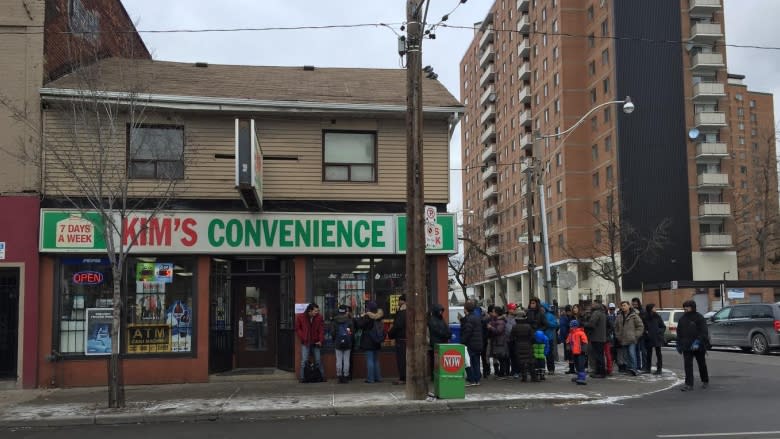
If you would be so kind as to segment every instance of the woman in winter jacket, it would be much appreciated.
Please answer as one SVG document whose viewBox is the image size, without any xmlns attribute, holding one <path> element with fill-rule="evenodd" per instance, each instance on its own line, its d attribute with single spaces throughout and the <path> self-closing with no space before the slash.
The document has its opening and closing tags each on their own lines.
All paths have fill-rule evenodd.
<svg viewBox="0 0 780 439">
<path fill-rule="evenodd" d="M 532 372 L 533 368 L 532 364 L 533 360 L 533 354 L 532 350 L 534 331 L 527 319 L 524 311 L 518 311 L 516 315 L 516 322 L 510 333 L 510 342 L 514 347 L 514 364 L 516 364 L 518 372 L 522 378 L 522 381 L 527 381 L 528 374 Z"/>
<path fill-rule="evenodd" d="M 527 306 L 526 314 L 528 321 L 531 325 L 534 330 L 540 330 L 544 331 L 547 327 L 545 314 L 545 310 L 541 307 L 541 303 L 538 298 L 532 297 L 529 301 L 528 308 Z"/>
<path fill-rule="evenodd" d="M 495 317 L 488 323 L 487 327 L 491 343 L 491 348 L 492 356 L 498 360 L 498 368 L 496 374 L 497 377 L 506 377 L 509 373 L 509 353 L 506 330 L 506 318 L 504 314 L 503 308 L 499 307 L 494 308 Z"/>
<path fill-rule="evenodd" d="M 630 306 L 626 300 L 620 303 L 621 311 L 616 318 L 616 324 L 615 333 L 621 347 L 625 352 L 628 364 L 627 365 L 628 372 L 635 375 L 637 374 L 637 343 L 639 339 L 644 333 L 644 326 L 640 317 Z"/>
<path fill-rule="evenodd" d="M 653 352 L 654 350 L 657 358 L 656 370 L 654 374 L 659 375 L 662 373 L 663 361 L 661 348 L 664 344 L 664 335 L 666 327 L 660 315 L 656 312 L 654 304 L 647 304 L 646 309 L 645 342 L 647 353 L 647 362 L 644 371 L 650 374 Z"/>
<path fill-rule="evenodd" d="M 366 352 L 366 356 L 367 374 L 366 383 L 382 382 L 380 366 L 378 359 L 378 353 L 382 346 L 381 342 L 375 342 L 368 333 L 377 325 L 383 325 L 382 319 L 384 315 L 383 310 L 378 308 L 377 304 L 372 301 L 367 304 L 367 312 L 358 319 L 357 327 L 363 330 L 360 342 L 360 348 Z"/>
<path fill-rule="evenodd" d="M 467 375 L 468 385 L 479 385 L 481 377 L 480 365 L 481 361 L 480 355 L 483 348 L 482 320 L 476 312 L 476 304 L 470 300 L 463 306 L 467 314 L 463 319 L 461 325 L 461 343 L 466 346 L 469 357 L 470 366 L 467 370 Z"/>
<path fill-rule="evenodd" d="M 678 322 L 676 343 L 678 352 L 682 353 L 684 358 L 685 382 L 685 386 L 680 390 L 685 391 L 689 391 L 693 390 L 693 359 L 696 359 L 703 388 L 707 388 L 709 383 L 709 379 L 705 356 L 707 350 L 710 346 L 707 324 L 705 320 L 696 310 L 696 302 L 689 300 L 682 304 L 685 312 Z"/>
</svg>

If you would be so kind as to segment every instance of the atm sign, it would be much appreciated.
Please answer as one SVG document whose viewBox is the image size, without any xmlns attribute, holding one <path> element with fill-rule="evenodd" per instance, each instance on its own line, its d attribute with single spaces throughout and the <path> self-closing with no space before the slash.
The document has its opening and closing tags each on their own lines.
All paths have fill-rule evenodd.
<svg viewBox="0 0 780 439">
<path fill-rule="evenodd" d="M 447 350 L 440 356 L 441 368 L 448 372 L 453 373 L 460 371 L 463 367 L 464 361 L 463 357 L 459 351 L 455 350 Z"/>
<path fill-rule="evenodd" d="M 104 279 L 104 275 L 102 273 L 93 271 L 81 271 L 73 274 L 72 279 L 74 284 L 81 285 L 97 285 L 103 283 Z"/>
</svg>

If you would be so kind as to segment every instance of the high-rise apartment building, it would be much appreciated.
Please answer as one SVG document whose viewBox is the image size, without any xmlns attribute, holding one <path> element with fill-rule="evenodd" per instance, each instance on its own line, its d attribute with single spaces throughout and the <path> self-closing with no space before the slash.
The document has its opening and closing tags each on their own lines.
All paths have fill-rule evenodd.
<svg viewBox="0 0 780 439">
<path fill-rule="evenodd" d="M 633 296 L 646 283 L 685 280 L 697 281 L 746 276 L 750 250 L 739 254 L 735 197 L 738 191 L 737 174 L 742 168 L 736 137 L 735 88 L 727 75 L 722 0 L 496 0 L 483 21 L 476 26 L 474 38 L 461 62 L 461 97 L 467 111 L 462 122 L 464 225 L 465 244 L 479 247 L 484 257 L 467 260 L 466 282 L 477 287 L 477 295 L 500 303 L 504 300 L 526 302 L 533 295 L 545 298 L 541 230 L 546 220 L 553 297 L 563 304 L 588 299 L 615 300 L 615 287 L 595 271 L 618 273 L 622 279 L 622 289 Z M 757 131 L 773 129 L 772 95 L 748 93 L 742 86 L 746 130 L 753 129 L 748 115 L 755 114 Z M 630 115 L 623 112 L 625 96 L 630 96 L 635 110 Z M 774 157 L 774 143 L 764 141 L 761 149 Z M 539 177 L 529 187 L 528 171 Z M 773 200 L 777 203 L 777 184 L 773 185 Z"/>
</svg>

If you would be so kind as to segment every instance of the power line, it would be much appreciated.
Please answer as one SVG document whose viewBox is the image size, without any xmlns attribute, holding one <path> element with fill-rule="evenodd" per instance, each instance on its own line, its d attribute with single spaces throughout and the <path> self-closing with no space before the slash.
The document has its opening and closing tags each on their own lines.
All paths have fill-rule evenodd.
<svg viewBox="0 0 780 439">
<path fill-rule="evenodd" d="M 389 27 L 406 25 L 405 22 L 379 22 L 375 23 L 338 24 L 324 25 L 283 26 L 261 27 L 212 28 L 190 29 L 154 29 L 124 30 L 113 29 L 108 31 L 82 32 L 66 31 L 0 31 L 0 35 L 27 35 L 42 34 L 47 32 L 59 35 L 77 35 L 107 33 L 171 34 L 182 33 L 221 33 L 244 32 L 289 31 L 367 28 Z M 652 44 L 660 44 L 679 45 L 688 44 L 690 41 L 678 40 L 663 40 L 639 37 L 627 37 L 592 35 L 586 35 L 558 32 L 528 31 L 524 32 L 510 29 L 494 29 L 494 32 L 501 32 L 525 35 L 530 34 L 588 39 L 604 39 L 624 41 L 633 41 Z M 752 44 L 734 44 L 725 43 L 720 46 L 736 48 L 780 51 L 780 46 L 772 46 Z M 477 29 L 472 25 L 452 25 L 440 21 L 431 27 L 444 27 L 452 29 L 473 31 Z M 40 28 L 44 26 L 28 26 L 34 28 Z M 450 14 L 456 10 L 456 6 Z"/>
</svg>

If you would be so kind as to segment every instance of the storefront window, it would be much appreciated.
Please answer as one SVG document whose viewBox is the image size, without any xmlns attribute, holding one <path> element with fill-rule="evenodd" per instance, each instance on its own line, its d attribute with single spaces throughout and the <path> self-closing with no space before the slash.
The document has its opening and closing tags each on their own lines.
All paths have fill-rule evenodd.
<svg viewBox="0 0 780 439">
<path fill-rule="evenodd" d="M 150 353 L 181 353 L 192 352 L 192 336 L 195 325 L 193 313 L 193 272 L 195 264 L 193 258 L 169 258 L 140 257 L 127 259 L 127 305 L 125 309 L 125 323 L 120 340 L 120 351 L 127 354 Z M 111 316 L 113 304 L 113 279 L 110 261 L 103 257 L 60 258 L 59 299 L 59 339 L 58 352 L 64 355 L 106 355 L 111 353 Z"/>
<path fill-rule="evenodd" d="M 367 300 L 374 300 L 384 312 L 385 327 L 389 328 L 398 306 L 398 297 L 405 292 L 405 260 L 401 257 L 391 257 L 387 258 L 313 258 L 313 280 L 314 286 L 313 301 L 319 305 L 325 322 L 325 347 L 333 348 L 334 344 L 335 328 L 332 321 L 337 312 L 338 306 L 345 305 L 351 308 L 353 316 L 358 316 L 364 313 Z M 392 341 L 386 340 L 386 346 L 392 346 Z"/>
<path fill-rule="evenodd" d="M 194 262 L 193 258 L 169 257 L 140 257 L 128 259 L 128 288 L 126 341 L 124 351 L 130 354 L 153 353 L 179 353 L 192 352 L 192 334 L 195 327 L 193 308 L 193 298 L 194 284 L 193 280 Z"/>
</svg>

